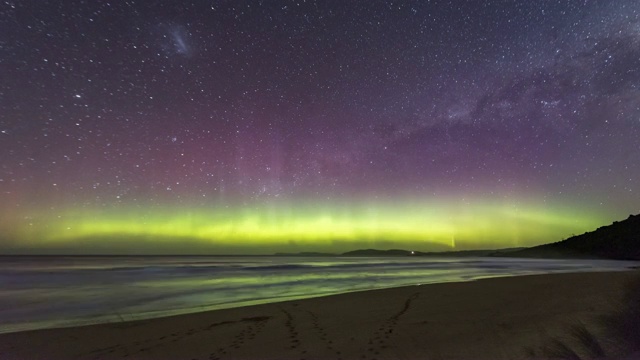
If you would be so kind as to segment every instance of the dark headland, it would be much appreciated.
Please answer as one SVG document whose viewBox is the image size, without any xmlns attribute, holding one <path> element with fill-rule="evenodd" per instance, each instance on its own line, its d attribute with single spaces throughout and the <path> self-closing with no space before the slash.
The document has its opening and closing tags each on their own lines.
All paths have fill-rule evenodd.
<svg viewBox="0 0 640 360">
<path fill-rule="evenodd" d="M 537 258 L 595 258 L 625 260 L 640 260 L 640 215 L 631 215 L 623 221 L 616 221 L 610 225 L 601 227 L 595 230 L 560 241 L 553 243 L 541 245 L 498 255 L 503 256 Z"/>
</svg>

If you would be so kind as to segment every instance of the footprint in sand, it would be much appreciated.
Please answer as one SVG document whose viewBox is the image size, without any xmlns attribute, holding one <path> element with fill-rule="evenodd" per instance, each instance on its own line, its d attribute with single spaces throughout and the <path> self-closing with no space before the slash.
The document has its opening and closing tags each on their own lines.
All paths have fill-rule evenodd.
<svg viewBox="0 0 640 360">
<path fill-rule="evenodd" d="M 389 348 L 388 343 L 390 337 L 395 331 L 398 321 L 411 307 L 412 302 L 419 296 L 419 293 L 415 293 L 406 300 L 402 308 L 396 313 L 383 322 L 381 326 L 374 332 L 373 336 L 369 339 L 368 343 L 367 352 L 373 357 L 370 359 L 374 360 L 373 355 L 380 355 L 381 352 Z M 362 359 L 367 358 L 363 354 Z"/>
<path fill-rule="evenodd" d="M 218 347 L 215 352 L 210 353 L 208 359 L 211 360 L 219 360 L 223 357 L 244 346 L 246 341 L 247 342 L 254 339 L 264 328 L 267 321 L 272 317 L 268 316 L 258 316 L 260 317 L 244 318 L 239 321 L 247 325 L 234 337 L 232 342 L 226 346 Z"/>
<path fill-rule="evenodd" d="M 314 329 L 318 335 L 324 346 L 328 350 L 335 354 L 335 359 L 340 360 L 341 351 L 335 349 L 334 345 L 332 340 L 328 340 L 328 335 L 324 327 L 321 326 L 319 318 L 316 314 L 311 311 L 307 311 L 307 314 L 311 317 L 312 321 L 311 322 Z"/>
</svg>

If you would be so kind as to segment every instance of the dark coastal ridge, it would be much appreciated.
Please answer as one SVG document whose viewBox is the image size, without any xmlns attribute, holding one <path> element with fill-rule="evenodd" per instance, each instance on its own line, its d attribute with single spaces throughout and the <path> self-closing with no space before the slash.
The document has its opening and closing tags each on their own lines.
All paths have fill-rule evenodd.
<svg viewBox="0 0 640 360">
<path fill-rule="evenodd" d="M 349 257 L 402 256 L 441 256 L 461 257 L 484 256 L 533 258 L 607 259 L 624 260 L 640 260 L 640 214 L 636 215 L 631 215 L 623 221 L 616 221 L 610 225 L 601 227 L 595 230 L 560 241 L 528 248 L 514 248 L 479 250 L 471 250 L 436 252 L 423 252 L 400 249 L 381 250 L 377 249 L 361 249 L 338 254 L 314 252 L 290 253 L 276 253 L 275 256 L 345 256 Z"/>
<path fill-rule="evenodd" d="M 622 221 L 616 221 L 610 225 L 601 227 L 595 230 L 560 241 L 511 252 L 499 255 L 504 256 L 539 258 L 597 258 L 623 260 L 640 260 L 640 214 L 636 215 L 631 215 L 626 219 Z"/>
</svg>

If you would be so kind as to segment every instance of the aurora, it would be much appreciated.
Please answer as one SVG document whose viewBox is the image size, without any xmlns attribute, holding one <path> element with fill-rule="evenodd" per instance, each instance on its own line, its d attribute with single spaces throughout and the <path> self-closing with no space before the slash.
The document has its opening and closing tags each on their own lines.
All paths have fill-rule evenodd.
<svg viewBox="0 0 640 360">
<path fill-rule="evenodd" d="M 237 251 L 262 254 L 274 251 L 292 249 L 335 252 L 355 249 L 364 246 L 388 248 L 405 247 L 421 251 L 459 250 L 498 247 L 521 247 L 559 240 L 565 237 L 592 229 L 602 222 L 602 216 L 556 205 L 540 204 L 518 205 L 511 203 L 484 201 L 423 201 L 407 200 L 400 202 L 390 200 L 377 202 L 365 201 L 348 203 L 335 201 L 279 202 L 231 208 L 166 208 L 149 210 L 123 207 L 109 210 L 60 211 L 55 217 L 47 213 L 12 227 L 21 229 L 16 233 L 22 247 L 53 250 L 79 246 L 90 248 L 103 241 L 111 242 L 114 246 L 133 239 L 147 239 L 146 252 L 154 253 L 154 246 L 162 245 L 173 250 L 182 247 L 181 252 L 193 251 L 219 253 L 230 253 Z"/>
</svg>

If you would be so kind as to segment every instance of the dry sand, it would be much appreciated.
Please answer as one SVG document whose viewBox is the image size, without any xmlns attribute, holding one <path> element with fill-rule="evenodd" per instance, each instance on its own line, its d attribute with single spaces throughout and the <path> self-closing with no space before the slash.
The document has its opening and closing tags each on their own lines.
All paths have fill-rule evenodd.
<svg viewBox="0 0 640 360">
<path fill-rule="evenodd" d="M 488 279 L 473 282 L 424 285 L 337 295 L 325 297 L 190 314 L 156 319 L 70 328 L 32 331 L 0 335 L 0 359 L 312 359 L 527 359 L 527 348 L 538 348 L 550 337 L 566 335 L 567 326 L 579 320 L 592 325 L 599 315 L 609 312 L 621 296 L 625 283 L 640 276 L 637 271 L 541 275 Z"/>
</svg>

